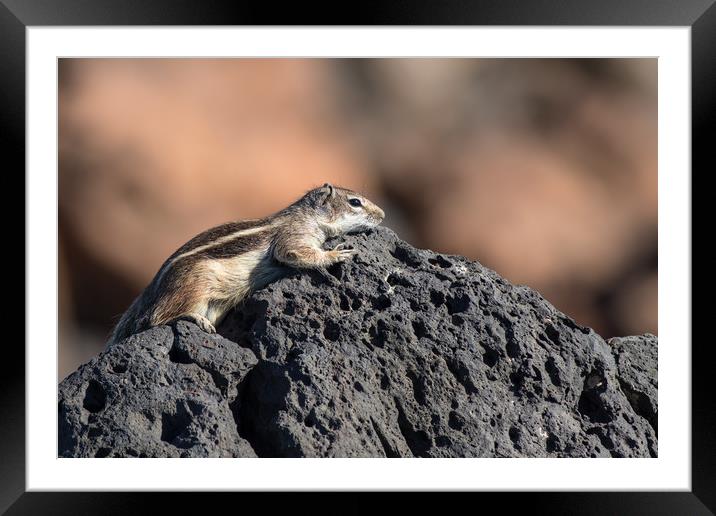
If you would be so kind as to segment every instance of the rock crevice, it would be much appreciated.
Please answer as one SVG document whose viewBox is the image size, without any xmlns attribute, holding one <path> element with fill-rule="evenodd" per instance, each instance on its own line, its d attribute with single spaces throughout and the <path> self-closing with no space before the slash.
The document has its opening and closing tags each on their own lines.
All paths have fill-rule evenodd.
<svg viewBox="0 0 716 516">
<path fill-rule="evenodd" d="M 378 229 L 344 239 L 359 252 L 353 260 L 322 271 L 287 271 L 283 278 L 252 295 L 221 324 L 218 335 L 208 335 L 187 320 L 152 329 L 112 346 L 60 383 L 59 400 L 59 452 L 60 456 L 303 457 L 648 457 L 657 456 L 657 340 L 653 335 L 612 339 L 609 344 L 590 329 L 578 325 L 529 288 L 511 284 L 475 261 L 413 248 L 387 228 Z"/>
</svg>

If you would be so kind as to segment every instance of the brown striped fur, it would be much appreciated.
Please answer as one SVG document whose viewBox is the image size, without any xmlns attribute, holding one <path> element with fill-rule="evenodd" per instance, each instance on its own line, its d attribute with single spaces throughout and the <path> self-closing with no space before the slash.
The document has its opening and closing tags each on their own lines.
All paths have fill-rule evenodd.
<svg viewBox="0 0 716 516">
<path fill-rule="evenodd" d="M 326 183 L 322 187 L 311 190 L 287 208 L 263 219 L 232 222 L 212 228 L 191 239 L 166 260 L 152 281 L 126 311 L 115 328 L 109 343 L 115 343 L 137 332 L 181 318 L 190 318 L 206 331 L 212 333 L 225 314 L 239 303 L 252 291 L 265 285 L 278 278 L 285 266 L 300 268 L 323 267 L 347 258 L 354 253 L 339 246 L 327 252 L 321 248 L 327 237 L 365 230 L 382 222 L 385 214 L 379 207 L 358 193 Z"/>
</svg>

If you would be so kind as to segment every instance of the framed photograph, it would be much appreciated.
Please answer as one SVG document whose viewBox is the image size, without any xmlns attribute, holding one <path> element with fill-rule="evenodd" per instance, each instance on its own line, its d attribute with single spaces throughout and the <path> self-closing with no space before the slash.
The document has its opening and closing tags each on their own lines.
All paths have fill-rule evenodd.
<svg viewBox="0 0 716 516">
<path fill-rule="evenodd" d="M 17 348 L 3 386 L 1 509 L 15 514 L 135 511 L 146 503 L 138 491 L 421 491 L 522 492 L 521 501 L 557 513 L 711 514 L 715 509 L 713 390 L 707 382 L 711 351 L 693 336 L 704 308 L 692 302 L 692 225 L 704 220 L 692 209 L 693 169 L 703 167 L 714 126 L 707 115 L 713 106 L 716 9 L 711 1 L 638 3 L 476 2 L 372 7 L 352 14 L 212 6 L 191 2 L 3 2 L 0 6 L 4 134 L 26 184 L 25 349 Z"/>
</svg>

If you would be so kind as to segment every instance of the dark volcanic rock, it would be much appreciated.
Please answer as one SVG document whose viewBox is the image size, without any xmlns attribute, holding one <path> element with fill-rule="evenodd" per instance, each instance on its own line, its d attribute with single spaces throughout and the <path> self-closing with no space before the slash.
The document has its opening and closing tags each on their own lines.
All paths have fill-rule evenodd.
<svg viewBox="0 0 716 516">
<path fill-rule="evenodd" d="M 209 336 L 189 322 L 153 329 L 116 344 L 60 384 L 60 454 L 66 456 L 126 455 L 173 456 L 422 457 L 656 457 L 656 337 L 649 336 L 614 339 L 611 346 L 591 330 L 579 326 L 531 289 L 512 285 L 474 261 L 412 248 L 386 228 L 345 238 L 359 253 L 350 261 L 322 271 L 287 271 L 287 276 L 253 295 L 218 328 L 222 336 Z"/>
<path fill-rule="evenodd" d="M 658 411 L 657 338 L 650 334 L 637 337 L 611 338 L 609 342 L 613 349 L 617 365 L 617 374 L 621 389 L 625 393 L 635 412 L 645 418 L 657 432 L 658 430 Z"/>
<path fill-rule="evenodd" d="M 253 353 L 219 336 L 209 336 L 193 324 L 181 321 L 172 327 L 158 327 L 134 336 L 107 350 L 80 368 L 60 384 L 59 405 L 59 456 L 94 457 L 256 457 L 251 445 L 239 436 L 233 413 L 238 385 L 257 361 Z"/>
</svg>

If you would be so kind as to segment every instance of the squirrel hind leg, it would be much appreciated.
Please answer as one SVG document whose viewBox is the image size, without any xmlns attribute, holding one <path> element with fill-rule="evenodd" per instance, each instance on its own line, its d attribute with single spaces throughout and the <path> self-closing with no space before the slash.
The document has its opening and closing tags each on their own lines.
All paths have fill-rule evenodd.
<svg viewBox="0 0 716 516">
<path fill-rule="evenodd" d="M 208 312 L 208 303 L 204 300 L 199 299 L 189 303 L 190 297 L 182 298 L 180 303 L 171 303 L 177 299 L 176 297 L 168 297 L 156 307 L 152 315 L 151 326 L 156 326 L 184 319 L 193 322 L 206 332 L 212 334 L 217 332 Z"/>
</svg>

